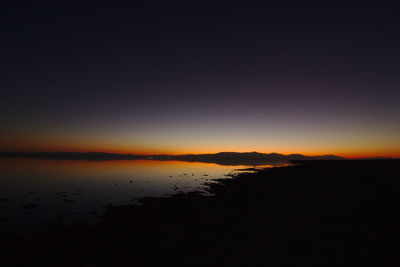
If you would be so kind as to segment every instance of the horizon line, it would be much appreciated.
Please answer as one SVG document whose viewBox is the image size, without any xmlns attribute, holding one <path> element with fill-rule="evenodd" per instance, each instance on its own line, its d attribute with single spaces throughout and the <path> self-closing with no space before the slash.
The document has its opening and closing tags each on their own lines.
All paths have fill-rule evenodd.
<svg viewBox="0 0 400 267">
<path fill-rule="evenodd" d="M 333 154 L 315 154 L 311 155 L 299 153 L 291 153 L 287 154 L 275 152 L 268 152 L 248 151 L 244 152 L 230 151 L 223 151 L 212 153 L 184 153 L 180 154 L 158 153 L 135 153 L 127 152 L 119 153 L 115 152 L 95 151 L 71 151 L 55 150 L 50 151 L 0 151 L 0 154 L 24 154 L 47 153 L 76 153 L 85 154 L 96 153 L 101 154 L 120 155 L 124 155 L 151 156 L 173 156 L 196 155 L 201 155 L 225 153 L 236 153 L 241 154 L 248 153 L 271 154 L 277 154 L 286 156 L 295 155 L 300 155 L 309 157 L 328 156 L 334 156 L 341 157 L 345 159 L 380 159 L 378 158 L 387 159 L 400 159 L 400 157 L 383 156 L 379 155 L 358 157 L 354 156 L 348 157 L 350 156 L 344 156 Z"/>
</svg>

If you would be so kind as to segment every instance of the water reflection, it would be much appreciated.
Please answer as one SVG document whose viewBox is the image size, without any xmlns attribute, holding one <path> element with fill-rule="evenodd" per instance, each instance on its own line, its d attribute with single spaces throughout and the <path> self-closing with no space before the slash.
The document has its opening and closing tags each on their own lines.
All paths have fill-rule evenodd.
<svg viewBox="0 0 400 267">
<path fill-rule="evenodd" d="M 46 220 L 61 220 L 65 223 L 77 223 L 81 221 L 94 222 L 98 220 L 103 210 L 105 205 L 119 205 L 131 203 L 137 203 L 138 198 L 149 196 L 160 196 L 180 191 L 184 192 L 193 191 L 204 191 L 204 183 L 214 178 L 220 178 L 240 169 L 245 169 L 249 166 L 225 166 L 209 163 L 203 163 L 171 161 L 137 160 L 96 161 L 74 160 L 17 159 L 2 158 L 0 162 L 0 226 L 1 234 L 24 234 L 43 230 Z"/>
</svg>

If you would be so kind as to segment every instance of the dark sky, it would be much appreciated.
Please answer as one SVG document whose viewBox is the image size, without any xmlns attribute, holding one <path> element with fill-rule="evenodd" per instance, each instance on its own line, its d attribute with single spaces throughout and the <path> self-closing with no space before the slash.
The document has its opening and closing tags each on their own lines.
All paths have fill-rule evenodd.
<svg viewBox="0 0 400 267">
<path fill-rule="evenodd" d="M 84 4 L 62 3 L 58 1 L 12 2 L 1 5 L 1 34 L 1 122 L 0 145 L 6 150 L 95 150 L 145 152 L 210 152 L 224 150 L 273 152 L 332 153 L 347 155 L 400 155 L 400 6 L 395 2 L 377 2 L 373 5 L 345 3 L 345 5 L 320 3 L 307 4 L 301 1 L 284 5 L 257 5 L 247 2 L 224 4 L 213 3 L 132 1 L 128 6 L 115 2 Z"/>
</svg>

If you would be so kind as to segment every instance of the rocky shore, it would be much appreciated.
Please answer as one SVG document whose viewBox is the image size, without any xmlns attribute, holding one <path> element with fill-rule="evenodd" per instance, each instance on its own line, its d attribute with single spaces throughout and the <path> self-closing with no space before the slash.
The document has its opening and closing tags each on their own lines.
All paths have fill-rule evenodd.
<svg viewBox="0 0 400 267">
<path fill-rule="evenodd" d="M 20 239 L 0 239 L 0 262 L 2 266 L 22 265 L 29 266 L 212 266 L 216 265 L 263 266 L 398 266 L 400 262 L 398 254 L 400 231 L 400 181 L 399 160 L 335 161 L 312 161 L 296 162 L 290 167 L 281 167 L 240 174 L 232 179 L 220 179 L 209 184 L 209 190 L 214 196 L 204 196 L 198 193 L 179 194 L 168 197 L 142 199 L 142 205 L 112 206 L 107 207 L 101 223 L 93 225 L 64 226 L 56 222 L 49 224 L 49 232 L 32 238 Z"/>
</svg>

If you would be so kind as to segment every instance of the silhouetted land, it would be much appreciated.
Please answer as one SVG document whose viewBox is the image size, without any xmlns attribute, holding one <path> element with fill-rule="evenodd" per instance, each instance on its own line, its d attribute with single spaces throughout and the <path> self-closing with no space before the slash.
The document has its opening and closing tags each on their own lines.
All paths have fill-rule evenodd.
<svg viewBox="0 0 400 267">
<path fill-rule="evenodd" d="M 52 223 L 50 233 L 24 240 L 1 240 L 1 260 L 7 264 L 18 262 L 30 266 L 193 266 L 227 265 L 254 266 L 399 266 L 400 202 L 399 160 L 364 161 L 309 161 L 299 162 L 295 166 L 276 168 L 238 175 L 235 179 L 222 179 L 210 185 L 210 191 L 216 195 L 209 197 L 194 193 L 161 198 L 144 198 L 141 206 L 108 207 L 101 223 L 90 227 L 84 224 L 72 227 L 66 227 L 56 223 Z"/>
<path fill-rule="evenodd" d="M 245 152 L 241 153 L 235 152 L 223 152 L 211 154 L 196 154 L 174 155 L 148 155 L 126 154 L 95 152 L 89 152 L 85 153 L 79 152 L 31 152 L 19 153 L 9 152 L 0 152 L 0 157 L 23 157 L 30 158 L 51 159 L 74 160 L 89 160 L 93 161 L 112 160 L 137 160 L 141 159 L 164 160 L 164 161 L 173 160 L 193 162 L 216 163 L 222 165 L 255 165 L 253 166 L 286 162 L 293 160 L 343 160 L 344 158 L 333 155 L 311 156 L 306 156 L 299 154 L 295 154 L 285 155 L 277 153 L 271 153 Z"/>
</svg>

